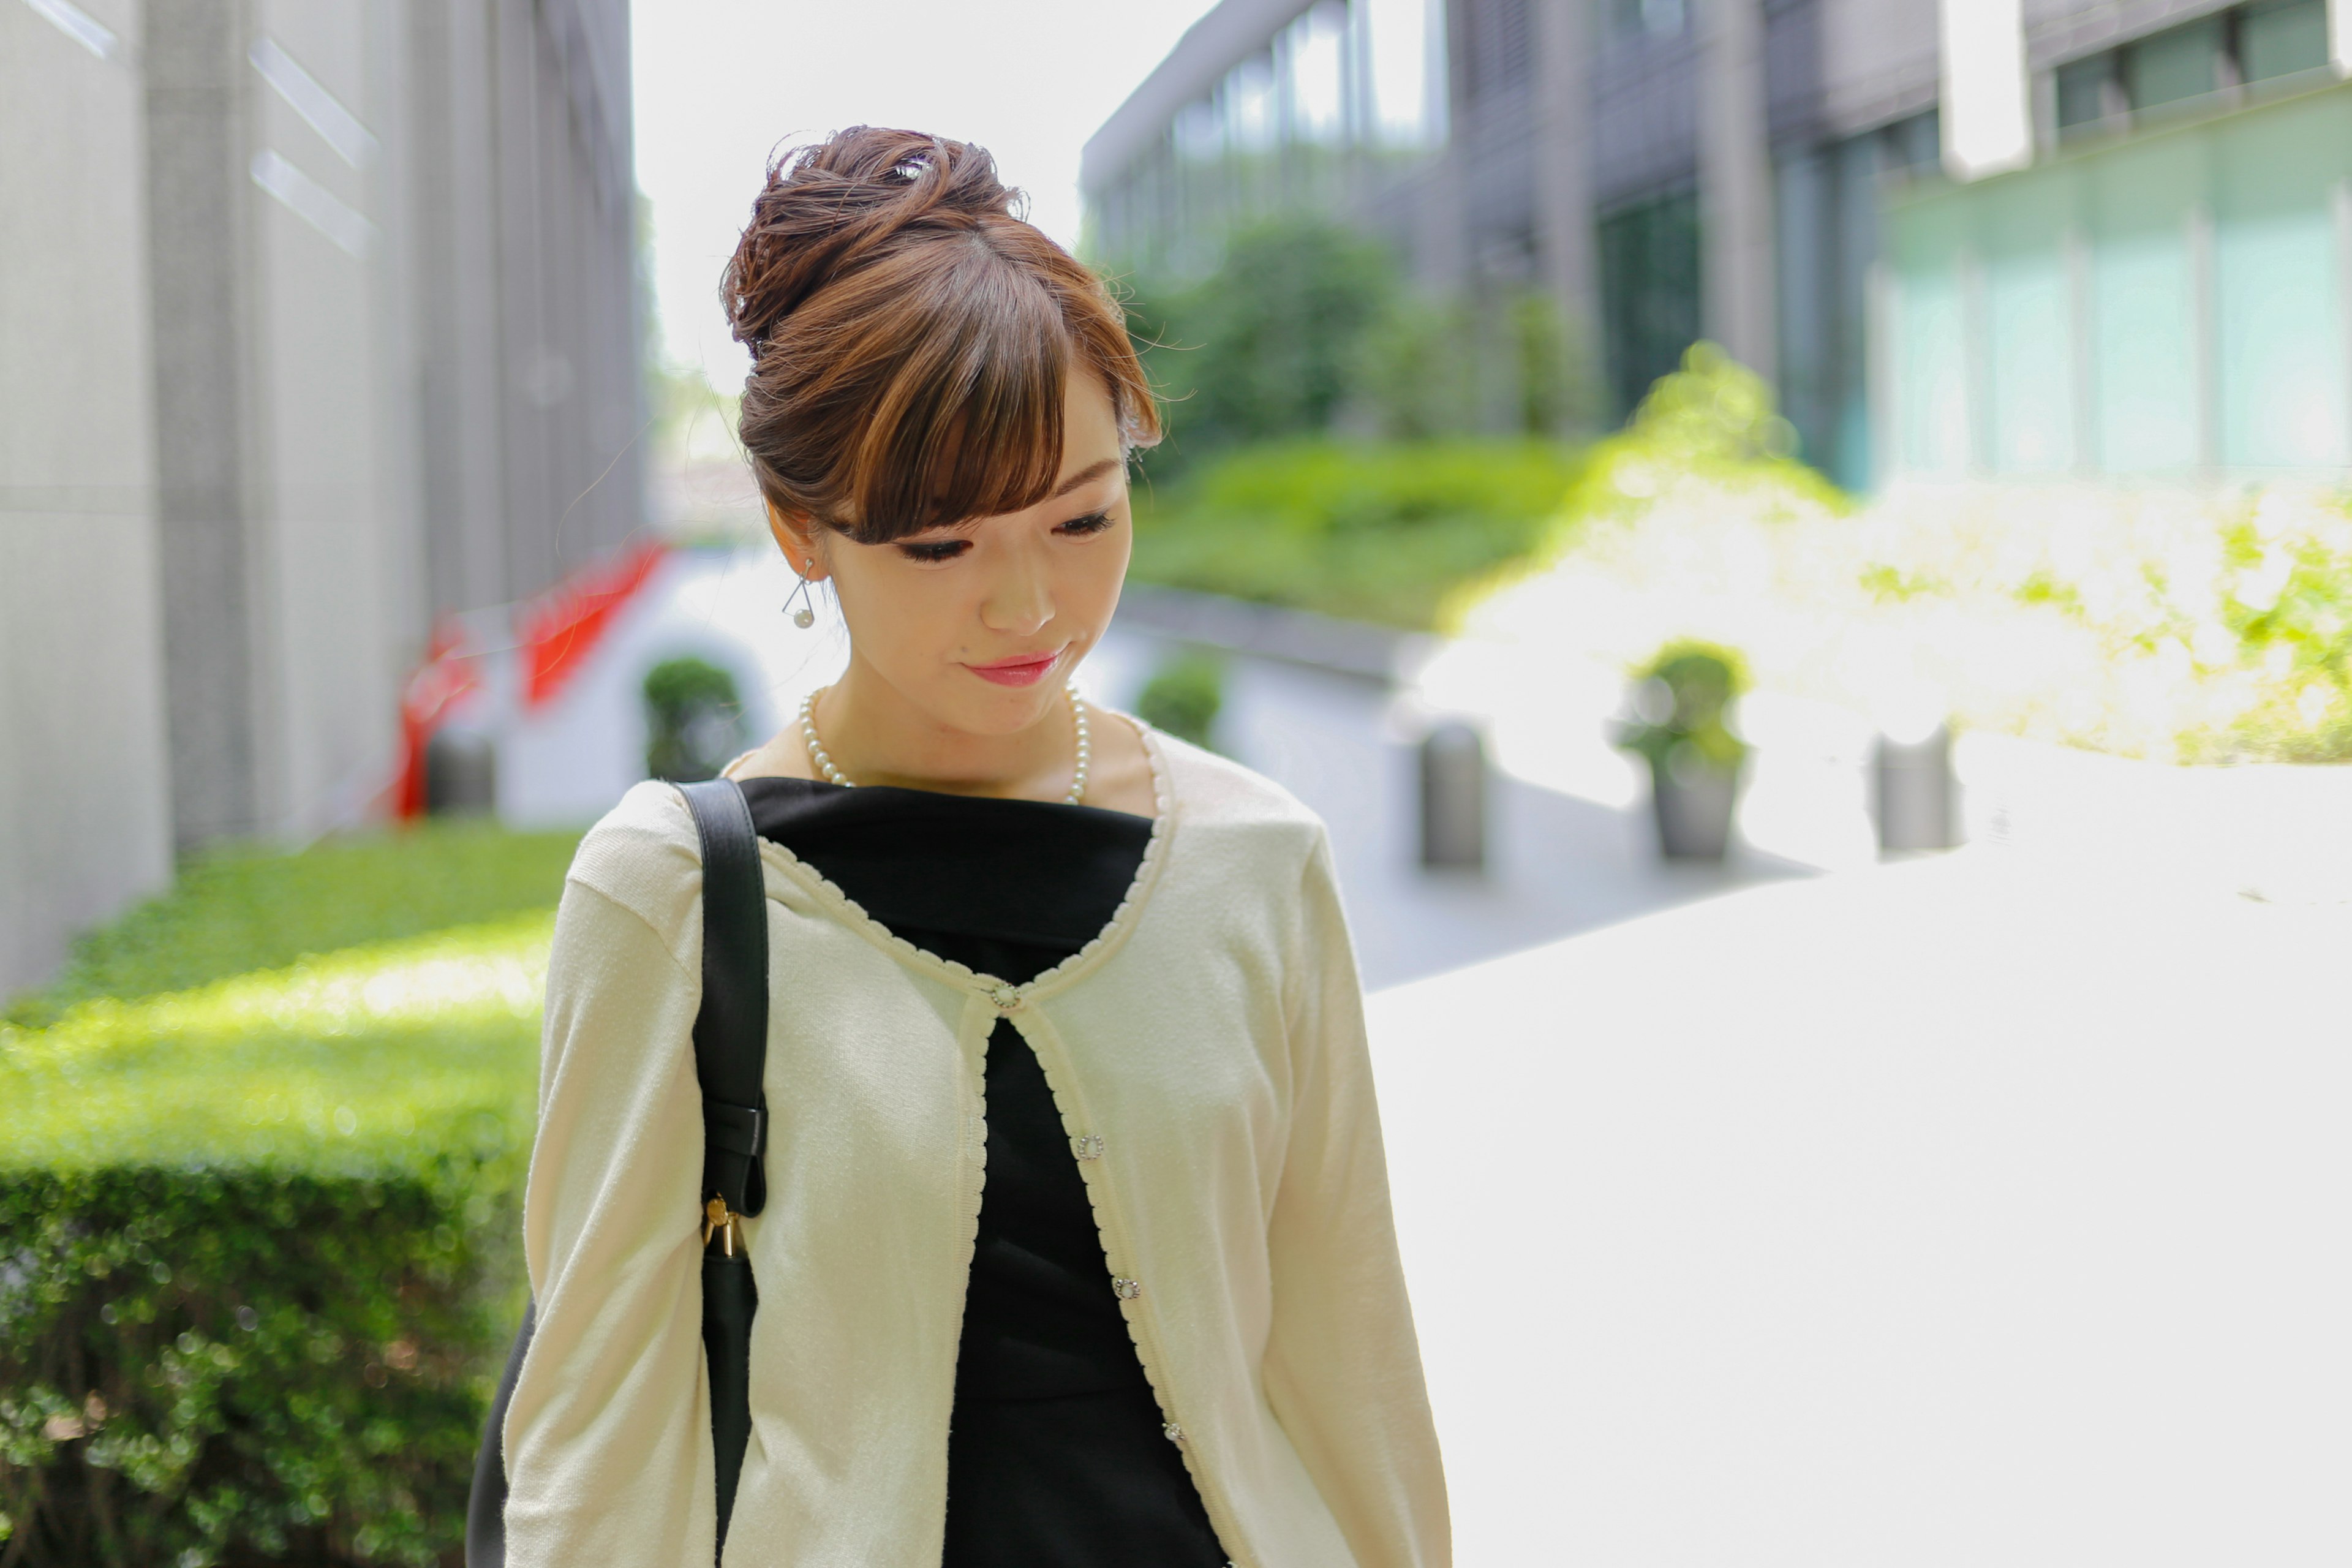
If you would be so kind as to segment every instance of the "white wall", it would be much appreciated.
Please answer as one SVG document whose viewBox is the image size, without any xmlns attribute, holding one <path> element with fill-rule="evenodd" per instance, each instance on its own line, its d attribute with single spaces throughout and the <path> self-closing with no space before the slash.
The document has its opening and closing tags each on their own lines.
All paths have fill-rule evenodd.
<svg viewBox="0 0 2352 1568">
<path fill-rule="evenodd" d="M 171 858 L 151 458 L 149 300 L 142 219 L 145 175 L 142 82 L 131 64 L 138 16 L 132 0 L 81 0 L 118 42 L 103 58 L 21 4 L 0 6 L 0 997 L 52 972 L 71 935 L 168 879 Z"/>
</svg>

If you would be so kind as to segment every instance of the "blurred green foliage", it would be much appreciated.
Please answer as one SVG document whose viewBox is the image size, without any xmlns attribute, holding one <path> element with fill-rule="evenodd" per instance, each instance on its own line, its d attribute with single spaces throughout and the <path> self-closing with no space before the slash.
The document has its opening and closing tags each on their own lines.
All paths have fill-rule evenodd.
<svg viewBox="0 0 2352 1568">
<path fill-rule="evenodd" d="M 1765 687 L 1869 714 L 1931 700 L 1956 724 L 2153 760 L 2203 763 L 2352 762 L 2352 494 L 2337 480 L 2275 480 L 2228 489 L 2073 481 L 1896 486 L 1862 504 L 1790 456 L 1794 438 L 1761 380 L 1704 342 L 1654 385 L 1626 428 L 1592 445 L 1544 545 L 1450 600 L 1445 628 L 1507 644 L 1530 661 L 1585 660 L 1628 668 L 1667 640 L 1692 635 L 1740 649 Z"/>
<path fill-rule="evenodd" d="M 288 965 L 302 956 L 482 921 L 500 913 L 553 906 L 579 833 L 513 833 L 483 824 L 428 822 L 392 831 L 326 839 L 296 855 L 242 847 L 210 851 L 182 863 L 174 888 L 79 941 L 58 981 L 14 1003 L 6 1019 L 26 1026 L 52 1019 L 74 1002 L 102 996 L 131 998 L 194 986 L 229 974 Z"/>
<path fill-rule="evenodd" d="M 1136 704 L 1138 716 L 1155 728 L 1204 748 L 1212 747 L 1215 722 L 1223 705 L 1225 670 L 1221 659 L 1204 652 L 1192 652 L 1178 656 L 1157 670 L 1139 695 Z"/>
<path fill-rule="evenodd" d="M 725 669 L 696 656 L 682 656 L 659 662 L 646 673 L 642 686 L 648 735 L 646 763 L 648 777 L 677 782 L 709 780 L 742 748 L 745 739 L 740 697 L 734 678 Z"/>
<path fill-rule="evenodd" d="M 1696 483 L 1735 493 L 1766 509 L 1817 507 L 1839 514 L 1851 509 L 1850 499 L 1822 474 L 1796 458 L 1797 431 L 1776 410 L 1773 391 L 1761 378 L 1707 342 L 1690 346 L 1678 370 L 1656 381 L 1623 428 L 1596 442 L 1559 514 L 1570 529 L 1593 518 L 1639 515 L 1670 489 Z"/>
<path fill-rule="evenodd" d="M 1137 579 L 1408 627 L 1431 626 L 1449 592 L 1530 551 L 1580 467 L 1572 451 L 1552 437 L 1581 407 L 1574 353 L 1554 307 L 1532 292 L 1503 290 L 1482 301 L 1433 300 L 1408 290 L 1383 247 L 1327 219 L 1284 219 L 1235 234 L 1213 274 L 1189 288 L 1135 287 L 1129 313 L 1150 374 L 1163 397 L 1166 441 L 1145 458 L 1136 499 Z"/>
<path fill-rule="evenodd" d="M 0 1551 L 12 1564 L 437 1563 L 459 1547 L 473 1451 L 494 1372 L 521 1309 L 517 1205 L 533 1121 L 537 1037 L 552 906 L 576 835 L 512 835 L 478 826 L 418 830 L 278 856 L 243 853 L 199 862 L 174 891 L 87 942 L 69 975 L 0 1037 Z"/>
<path fill-rule="evenodd" d="M 1591 409 L 1583 360 L 1550 298 L 1531 288 L 1497 288 L 1476 298 L 1434 299 L 1407 288 L 1392 256 L 1381 244 L 1325 218 L 1288 218 L 1244 229 L 1230 238 L 1216 271 L 1191 286 L 1169 287 L 1150 279 L 1130 281 L 1128 314 L 1149 374 L 1162 398 L 1167 440 L 1145 459 L 1147 472 L 1169 477 L 1241 445 L 1342 432 L 1362 438 L 1415 441 L 1479 433 L 1554 437 L 1583 423 Z"/>
<path fill-rule="evenodd" d="M 1133 574 L 1136 579 L 1411 628 L 1432 626 L 1448 593 L 1535 548 L 1580 467 L 1576 451 L 1547 440 L 1466 439 L 1382 445 L 1310 438 L 1240 447 L 1166 482 L 1138 489 Z"/>
<path fill-rule="evenodd" d="M 1168 405 L 1167 466 L 1240 443 L 1324 430 L 1363 378 L 1367 334 L 1389 307 L 1397 287 L 1392 263 L 1379 245 L 1328 222 L 1292 220 L 1245 230 L 1234 237 L 1216 273 L 1191 289 L 1162 291 L 1143 288 L 1129 300 L 1129 318 L 1153 383 Z"/>
<path fill-rule="evenodd" d="M 2221 589 L 2214 618 L 2235 640 L 2236 663 L 2267 676 L 2258 697 L 2225 724 L 2210 725 L 2186 737 L 2183 749 L 2198 759 L 2340 763 L 2352 759 L 2352 503 L 2339 495 L 2332 506 L 2266 506 L 2258 500 L 2227 519 L 2221 531 Z M 2182 642 L 2194 646 L 2193 626 Z"/>
</svg>

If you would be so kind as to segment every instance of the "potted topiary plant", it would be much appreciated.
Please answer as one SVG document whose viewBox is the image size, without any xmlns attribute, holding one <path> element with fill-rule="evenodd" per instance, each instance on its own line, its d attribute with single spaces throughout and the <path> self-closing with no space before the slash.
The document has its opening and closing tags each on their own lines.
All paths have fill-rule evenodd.
<svg viewBox="0 0 2352 1568">
<path fill-rule="evenodd" d="M 1727 709 L 1748 685 L 1743 659 L 1735 650 L 1693 639 L 1668 643 L 1636 674 L 1630 703 L 1634 717 L 1621 727 L 1617 744 L 1647 761 L 1653 782 L 1653 802 L 1662 853 L 1671 859 L 1721 860 L 1726 853 L 1747 745 L 1729 727 Z"/>
<path fill-rule="evenodd" d="M 1215 722 L 1223 704 L 1225 673 L 1223 662 L 1206 653 L 1192 651 L 1179 655 L 1158 668 L 1136 700 L 1136 713 L 1153 728 L 1212 750 Z"/>
<path fill-rule="evenodd" d="M 710 779 L 741 747 L 744 742 L 742 708 L 734 677 L 728 671 L 700 658 L 684 655 L 657 663 L 646 675 L 642 688 L 647 722 L 646 772 L 649 777 L 680 783 Z"/>
</svg>

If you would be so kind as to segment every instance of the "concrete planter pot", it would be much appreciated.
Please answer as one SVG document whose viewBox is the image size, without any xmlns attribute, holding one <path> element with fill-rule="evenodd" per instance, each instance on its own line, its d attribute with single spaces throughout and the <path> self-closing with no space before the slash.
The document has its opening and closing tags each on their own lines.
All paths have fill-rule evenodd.
<svg viewBox="0 0 2352 1568">
<path fill-rule="evenodd" d="M 1721 862 L 1727 853 L 1741 772 L 1685 763 L 1681 765 L 1652 764 L 1653 805 L 1662 854 L 1668 859 Z"/>
</svg>

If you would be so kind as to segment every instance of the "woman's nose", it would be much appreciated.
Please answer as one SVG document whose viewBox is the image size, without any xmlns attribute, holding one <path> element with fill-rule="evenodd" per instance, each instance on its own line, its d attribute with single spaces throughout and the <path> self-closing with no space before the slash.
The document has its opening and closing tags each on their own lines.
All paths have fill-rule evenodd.
<svg viewBox="0 0 2352 1568">
<path fill-rule="evenodd" d="M 1024 558 L 1009 562 L 991 584 L 982 606 L 982 621 L 990 630 L 1014 636 L 1031 636 L 1050 621 L 1054 614 L 1053 600 L 1042 564 Z"/>
</svg>

